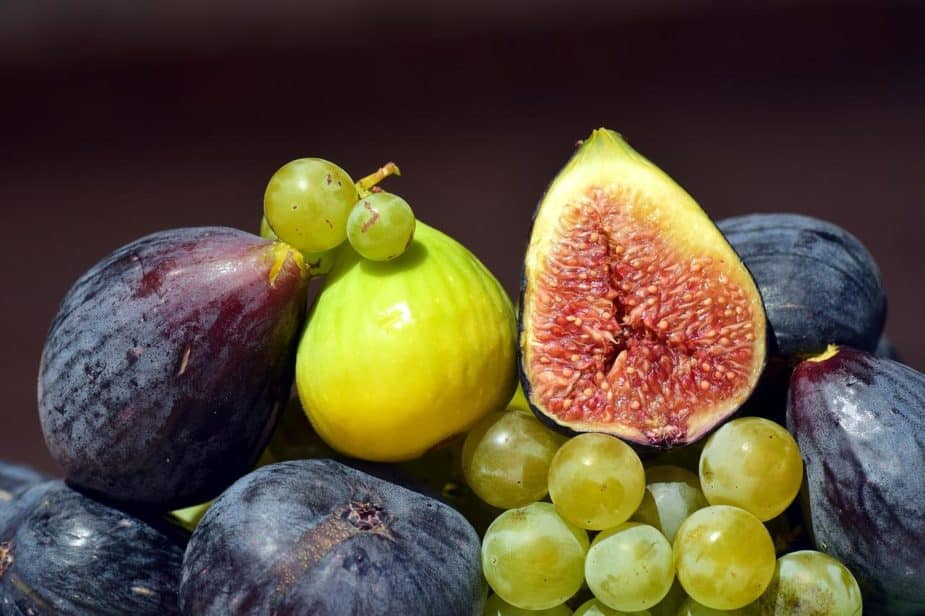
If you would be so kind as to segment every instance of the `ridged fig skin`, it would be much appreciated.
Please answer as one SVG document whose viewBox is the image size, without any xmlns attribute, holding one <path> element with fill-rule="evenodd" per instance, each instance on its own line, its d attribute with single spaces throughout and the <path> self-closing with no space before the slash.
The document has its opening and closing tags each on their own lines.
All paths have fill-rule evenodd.
<svg viewBox="0 0 925 616">
<path fill-rule="evenodd" d="M 68 487 L 61 480 L 34 485 L 7 508 L 0 510 L 0 615 L 36 615 L 101 616 L 131 614 L 138 616 L 167 616 L 178 613 L 177 594 L 186 533 L 162 523 L 146 521 L 93 500 Z"/>
<path fill-rule="evenodd" d="M 878 266 L 869 252 L 856 237 L 832 223 L 806 216 L 793 214 L 752 214 L 720 220 L 717 225 L 753 275 L 763 299 L 770 328 L 769 354 L 790 358 L 820 353 L 830 344 L 841 344 L 866 351 L 875 349 L 882 333 L 886 316 L 886 297 Z"/>
<path fill-rule="evenodd" d="M 805 462 L 809 515 L 817 548 L 842 561 L 857 578 L 865 598 L 865 612 L 891 614 L 925 614 L 925 429 L 925 375 L 902 364 L 843 347 L 834 356 L 819 362 L 805 361 L 797 366 L 791 378 L 786 425 L 796 439 Z"/>
<path fill-rule="evenodd" d="M 165 511 L 208 501 L 253 467 L 290 392 L 297 335 L 305 314 L 306 281 L 301 263 L 284 246 L 229 228 L 206 227 L 169 230 L 144 237 L 115 251 L 81 277 L 65 297 L 49 331 L 41 361 L 39 379 L 39 413 L 47 447 L 72 484 L 113 501 Z"/>
<path fill-rule="evenodd" d="M 479 538 L 467 521 L 448 505 L 328 459 L 286 461 L 258 469 L 235 483 L 209 509 L 192 536 L 185 555 L 180 588 L 180 604 L 183 615 L 274 614 L 324 616 L 440 614 L 444 616 L 481 616 L 486 593 L 481 571 Z"/>
<path fill-rule="evenodd" d="M 0 460 L 0 511 L 20 494 L 34 485 L 50 480 L 51 477 L 39 471 L 27 466 Z"/>
</svg>

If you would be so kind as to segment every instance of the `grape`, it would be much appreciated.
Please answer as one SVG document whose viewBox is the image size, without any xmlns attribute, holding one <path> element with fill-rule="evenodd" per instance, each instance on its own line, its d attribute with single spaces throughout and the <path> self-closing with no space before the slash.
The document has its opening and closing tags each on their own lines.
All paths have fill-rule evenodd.
<svg viewBox="0 0 925 616">
<path fill-rule="evenodd" d="M 653 607 L 666 596 L 674 580 L 674 565 L 671 545 L 657 529 L 648 525 L 630 522 L 602 532 L 595 539 L 590 548 L 585 563 L 585 579 L 595 597 L 610 608 L 626 611 L 636 611 Z"/>
<path fill-rule="evenodd" d="M 549 609 L 566 601 L 580 589 L 584 580 L 584 562 L 589 546 L 587 533 L 562 519 L 550 503 L 538 502 L 522 508 L 509 510 L 500 515 L 487 529 L 482 545 L 482 563 L 484 575 L 492 589 L 505 601 L 517 607 L 530 610 Z"/>
<path fill-rule="evenodd" d="M 774 575 L 768 588 L 758 601 L 762 614 L 796 616 L 821 616 L 832 614 L 855 616 L 862 614 L 862 598 L 858 584 L 849 570 L 837 560 L 821 552 L 806 550 L 787 554 L 778 559 Z"/>
<path fill-rule="evenodd" d="M 497 595 L 492 595 L 487 601 L 483 612 L 483 616 L 572 616 L 572 611 L 566 604 L 561 604 L 548 609 L 538 610 L 527 610 L 510 605 Z"/>
<path fill-rule="evenodd" d="M 347 237 L 352 247 L 364 258 L 375 261 L 386 261 L 401 255 L 412 241 L 415 227 L 415 217 L 409 204 L 399 196 L 386 192 L 378 192 L 365 197 L 355 204 L 350 213 L 346 223 Z"/>
<path fill-rule="evenodd" d="M 701 490 L 698 477 L 688 470 L 675 466 L 655 466 L 645 469 L 646 483 L 646 492 L 639 507 L 631 519 L 653 526 L 662 532 L 669 542 L 673 540 L 677 530 L 685 519 L 693 512 L 708 505 Z"/>
<path fill-rule="evenodd" d="M 757 604 L 751 603 L 741 608 L 730 610 L 720 610 L 707 607 L 690 598 L 687 598 L 676 613 L 677 616 L 758 616 Z"/>
<path fill-rule="evenodd" d="M 561 447 L 553 459 L 549 470 L 548 485 L 550 496 L 558 512 L 570 522 L 586 529 L 597 530 L 614 527 L 628 520 L 641 503 L 645 489 L 645 477 L 643 467 L 637 454 L 625 443 L 617 438 L 602 434 L 588 433 L 573 437 Z"/>
<path fill-rule="evenodd" d="M 677 616 L 679 608 L 687 596 L 676 576 L 675 579 L 669 591 L 663 599 L 657 604 L 649 609 L 651 616 Z"/>
<path fill-rule="evenodd" d="M 798 447 L 793 437 L 778 423 L 759 417 L 745 417 L 728 422 L 708 439 L 700 458 L 700 477 L 702 489 L 708 502 L 713 505 L 730 505 L 746 509 L 763 521 L 769 520 L 784 511 L 798 494 L 803 474 L 803 466 Z"/>
<path fill-rule="evenodd" d="M 652 616 L 648 610 L 633 612 L 627 612 L 615 610 L 608 607 L 596 599 L 592 599 L 582 604 L 574 613 L 574 616 Z"/>
<path fill-rule="evenodd" d="M 280 239 L 304 252 L 320 252 L 336 247 L 346 239 L 346 223 L 351 209 L 358 199 L 357 190 L 351 178 L 343 169 L 328 161 L 316 158 L 303 158 L 289 162 L 274 173 L 267 186 L 264 198 L 264 213 L 270 227 Z"/>
<path fill-rule="evenodd" d="M 301 251 L 304 259 L 305 264 L 308 268 L 311 276 L 319 276 L 328 273 L 333 266 L 335 259 L 336 253 L 335 249 L 314 253 Z M 270 227 L 265 216 L 262 216 L 260 226 L 260 236 L 265 239 L 274 240 L 279 240 L 278 237 Z"/>
<path fill-rule="evenodd" d="M 477 495 L 492 506 L 503 508 L 520 507 L 544 498 L 547 492 L 547 476 L 551 460 L 565 439 L 546 428 L 532 414 L 518 410 L 491 413 L 480 421 L 468 434 L 463 447 L 462 464 L 467 483 Z"/>
<path fill-rule="evenodd" d="M 754 515 L 740 508 L 722 505 L 707 507 L 694 512 L 679 528 L 674 541 L 674 559 L 678 577 L 686 593 L 698 602 L 715 609 L 728 610 L 744 607 L 759 597 L 767 587 L 774 573 L 775 553 L 771 538 L 766 528 Z"/>
</svg>

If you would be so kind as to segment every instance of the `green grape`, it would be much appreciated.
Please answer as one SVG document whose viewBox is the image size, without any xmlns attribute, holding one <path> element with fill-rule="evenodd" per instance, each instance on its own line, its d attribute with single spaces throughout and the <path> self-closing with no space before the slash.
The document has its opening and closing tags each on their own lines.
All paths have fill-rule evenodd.
<svg viewBox="0 0 925 616">
<path fill-rule="evenodd" d="M 551 460 L 565 439 L 546 428 L 531 414 L 517 409 L 488 414 L 467 434 L 462 453 L 462 466 L 467 483 L 477 495 L 490 505 L 502 508 L 515 508 L 543 499 L 547 492 L 547 476 Z"/>
<path fill-rule="evenodd" d="M 669 542 L 673 540 L 677 530 L 685 519 L 693 512 L 708 505 L 700 488 L 699 479 L 694 473 L 677 466 L 654 466 L 645 469 L 646 491 L 641 504 L 631 518 L 636 521 L 653 526 L 663 533 Z"/>
<path fill-rule="evenodd" d="M 334 264 L 337 251 L 335 248 L 329 250 L 315 253 L 301 251 L 306 265 L 311 276 L 318 276 L 326 274 L 331 270 Z M 265 239 L 274 240 L 279 240 L 278 236 L 272 231 L 265 216 L 261 218 L 260 229 L 260 236 Z"/>
<path fill-rule="evenodd" d="M 708 439 L 701 455 L 699 468 L 700 480 L 704 495 L 711 505 L 730 505 L 746 509 L 764 522 L 782 513 L 798 494 L 803 474 L 803 465 L 797 444 L 788 431 L 775 422 L 759 417 L 745 417 L 728 422 Z"/>
<path fill-rule="evenodd" d="M 573 438 L 560 447 L 550 466 L 548 480 L 549 493 L 557 510 L 564 518 L 581 527 L 592 530 L 600 530 L 616 526 L 628 520 L 641 503 L 645 489 L 645 476 L 642 464 L 637 454 L 625 443 L 617 438 L 602 434 L 586 433 Z"/>
<path fill-rule="evenodd" d="M 573 616 L 652 616 L 648 610 L 644 610 L 635 612 L 628 612 L 615 610 L 610 608 L 596 599 L 591 599 L 579 606 Z"/>
<path fill-rule="evenodd" d="M 857 582 L 849 570 L 837 560 L 821 552 L 805 550 L 787 554 L 778 559 L 774 575 L 769 586 L 758 602 L 761 614 L 771 616 L 822 616 L 830 614 L 849 616 L 860 616 L 862 612 L 862 596 Z"/>
<path fill-rule="evenodd" d="M 720 505 L 707 507 L 694 512 L 679 528 L 673 544 L 674 559 L 678 577 L 686 593 L 698 602 L 714 609 L 729 610 L 743 607 L 756 600 L 766 589 L 773 575 L 776 560 L 773 543 L 765 526 L 752 514 L 740 508 Z"/>
<path fill-rule="evenodd" d="M 264 213 L 270 227 L 281 240 L 304 252 L 314 253 L 329 250 L 341 244 L 346 237 L 346 224 L 351 209 L 358 199 L 357 190 L 351 178 L 343 169 L 328 161 L 316 158 L 303 158 L 289 162 L 274 173 L 269 182 L 264 197 Z"/>
<path fill-rule="evenodd" d="M 550 503 L 538 502 L 522 508 L 509 510 L 501 514 L 487 529 L 482 545 L 482 565 L 484 574 L 493 591 L 507 602 L 517 607 L 530 610 L 548 609 L 565 602 L 581 588 L 584 580 L 584 562 L 589 546 L 587 533 L 562 519 Z"/>
<path fill-rule="evenodd" d="M 666 596 L 674 580 L 674 564 L 671 544 L 656 528 L 643 524 L 629 522 L 600 533 L 594 540 L 589 550 L 585 563 L 585 578 L 589 588 L 597 599 L 611 608 L 626 611 L 636 611 L 653 607 Z"/>
<path fill-rule="evenodd" d="M 708 607 L 697 602 L 690 598 L 686 598 L 676 613 L 676 616 L 758 616 L 759 614 L 756 603 L 751 603 L 741 608 L 729 610 L 720 610 Z"/>
<path fill-rule="evenodd" d="M 483 612 L 483 616 L 572 616 L 573 612 L 567 605 L 561 604 L 548 609 L 536 610 L 527 610 L 516 607 L 506 602 L 499 596 L 495 594 L 490 597 L 487 601 Z"/>
<path fill-rule="evenodd" d="M 669 591 L 663 599 L 657 604 L 649 609 L 651 616 L 677 616 L 680 606 L 687 597 L 679 581 L 676 576 Z"/>
<path fill-rule="evenodd" d="M 399 196 L 386 192 L 379 192 L 368 195 L 353 206 L 346 223 L 347 237 L 352 247 L 364 258 L 375 261 L 386 261 L 401 255 L 412 241 L 415 227 L 415 217 L 409 204 Z"/>
</svg>

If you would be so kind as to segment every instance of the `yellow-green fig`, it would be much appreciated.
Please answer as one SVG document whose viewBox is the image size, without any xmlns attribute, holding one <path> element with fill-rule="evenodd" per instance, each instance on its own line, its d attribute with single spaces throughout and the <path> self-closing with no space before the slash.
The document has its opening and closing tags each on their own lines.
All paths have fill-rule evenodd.
<svg viewBox="0 0 925 616">
<path fill-rule="evenodd" d="M 347 245 L 342 248 L 311 312 L 297 353 L 296 382 L 301 402 L 316 432 L 334 449 L 350 456 L 373 461 L 397 461 L 414 459 L 445 440 L 465 431 L 488 412 L 504 408 L 515 390 L 516 325 L 512 305 L 501 285 L 486 267 L 460 243 L 419 221 L 413 242 L 402 256 L 388 262 L 365 261 Z"/>
</svg>

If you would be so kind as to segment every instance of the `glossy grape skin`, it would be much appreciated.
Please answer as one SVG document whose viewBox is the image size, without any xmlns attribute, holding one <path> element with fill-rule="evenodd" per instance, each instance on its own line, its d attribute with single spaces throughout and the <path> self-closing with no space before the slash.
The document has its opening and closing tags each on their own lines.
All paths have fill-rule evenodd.
<svg viewBox="0 0 925 616">
<path fill-rule="evenodd" d="M 462 464 L 467 483 L 480 498 L 492 506 L 508 509 L 520 507 L 544 498 L 547 492 L 547 474 L 552 458 L 565 439 L 546 428 L 530 413 L 514 409 L 489 414 L 472 429 L 467 436 L 463 447 Z"/>
<path fill-rule="evenodd" d="M 573 612 L 567 605 L 563 604 L 547 609 L 539 610 L 527 610 L 510 605 L 494 593 L 487 601 L 484 609 L 483 616 L 572 616 Z"/>
<path fill-rule="evenodd" d="M 658 604 L 648 609 L 652 616 L 676 616 L 681 605 L 687 597 L 676 575 L 674 582 L 665 597 Z"/>
<path fill-rule="evenodd" d="M 401 255 L 413 239 L 415 224 L 415 217 L 409 204 L 399 196 L 386 192 L 378 192 L 366 196 L 353 206 L 346 223 L 347 237 L 352 247 L 364 258 L 374 261 L 387 261 Z"/>
<path fill-rule="evenodd" d="M 673 548 L 677 575 L 686 593 L 698 602 L 715 609 L 729 610 L 743 607 L 757 599 L 767 587 L 773 575 L 776 560 L 773 542 L 766 528 L 754 515 L 740 508 L 720 505 L 707 507 L 694 512 L 681 526 L 675 538 Z"/>
<path fill-rule="evenodd" d="M 482 566 L 485 577 L 496 594 L 512 605 L 529 610 L 549 609 L 566 601 L 580 589 L 584 581 L 584 562 L 589 546 L 587 533 L 562 519 L 550 503 L 538 502 L 522 508 L 509 510 L 500 515 L 489 527 L 482 542 Z"/>
<path fill-rule="evenodd" d="M 656 528 L 643 524 L 629 522 L 602 532 L 594 539 L 585 562 L 585 579 L 594 596 L 608 607 L 625 611 L 636 611 L 649 608 L 660 602 L 667 594 L 674 580 L 674 564 L 671 544 Z"/>
<path fill-rule="evenodd" d="M 352 179 L 343 169 L 328 161 L 317 158 L 301 158 L 289 162 L 275 172 L 268 183 L 264 197 L 264 214 L 271 228 L 281 240 L 305 252 L 322 252 L 338 246 L 346 239 L 346 223 L 351 209 L 358 199 L 357 191 Z"/>
<path fill-rule="evenodd" d="M 720 610 L 711 608 L 703 605 L 688 597 L 682 604 L 677 613 L 677 616 L 758 616 L 759 612 L 756 603 L 751 603 L 741 608 L 730 610 Z"/>
<path fill-rule="evenodd" d="M 573 616 L 652 616 L 648 610 L 644 610 L 635 612 L 627 612 L 615 610 L 608 607 L 596 599 L 591 599 L 578 607 Z"/>
<path fill-rule="evenodd" d="M 707 501 L 713 505 L 730 505 L 746 509 L 763 521 L 770 520 L 784 511 L 793 501 L 799 491 L 803 473 L 803 465 L 797 443 L 787 430 L 775 422 L 759 417 L 745 417 L 728 422 L 708 439 L 700 458 L 700 482 Z"/>
<path fill-rule="evenodd" d="M 639 507 L 633 515 L 632 519 L 655 527 L 671 542 L 681 524 L 693 512 L 708 505 L 701 490 L 698 476 L 682 467 L 664 465 L 645 468 L 646 492 Z"/>
<path fill-rule="evenodd" d="M 308 269 L 311 276 L 320 276 L 328 273 L 333 266 L 337 251 L 335 248 L 320 252 L 309 252 L 301 251 L 304 259 L 305 265 Z M 259 235 L 264 239 L 279 240 L 279 238 L 269 225 L 265 216 L 262 216 L 260 224 L 260 231 Z"/>
<path fill-rule="evenodd" d="M 566 519 L 578 526 L 591 530 L 600 530 L 614 527 L 628 520 L 641 503 L 645 489 L 645 476 L 642 464 L 634 450 L 621 440 L 604 434 L 587 433 L 576 436 L 560 447 L 551 464 L 548 479 L 549 493 L 557 511 Z"/>
<path fill-rule="evenodd" d="M 788 553 L 777 560 L 774 576 L 768 588 L 758 601 L 761 614 L 769 616 L 824 616 L 830 614 L 857 616 L 862 614 L 862 596 L 856 579 L 842 563 L 824 553 L 810 550 Z"/>
</svg>

